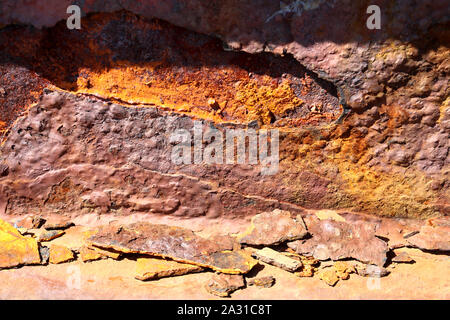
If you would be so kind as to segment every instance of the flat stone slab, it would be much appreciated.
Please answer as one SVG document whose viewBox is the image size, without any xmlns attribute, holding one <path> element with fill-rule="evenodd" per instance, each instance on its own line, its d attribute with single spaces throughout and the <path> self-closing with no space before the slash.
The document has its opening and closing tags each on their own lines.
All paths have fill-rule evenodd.
<svg viewBox="0 0 450 320">
<path fill-rule="evenodd" d="M 58 264 L 73 261 L 75 257 L 73 252 L 68 248 L 67 247 L 53 244 L 52 243 L 49 247 L 49 254 L 50 252 L 49 258 L 49 262 L 52 264 Z"/>
<path fill-rule="evenodd" d="M 200 272 L 204 270 L 202 267 L 194 265 L 176 262 L 176 261 L 154 258 L 138 258 L 136 265 L 136 274 L 135 278 L 142 281 L 149 280 L 154 280 L 166 277 L 170 277 L 184 275 L 189 273 Z"/>
<path fill-rule="evenodd" d="M 295 219 L 291 217 L 291 212 L 277 209 L 271 212 L 265 212 L 258 214 L 252 218 L 251 225 L 240 238 L 239 243 L 251 245 L 274 245 L 282 243 L 286 241 L 290 241 L 304 238 L 308 233 L 305 225 L 300 215 L 298 215 Z"/>
<path fill-rule="evenodd" d="M 18 230 L 8 223 L 0 219 L 0 269 L 17 267 L 21 265 L 38 264 L 41 262 L 37 241 L 32 238 L 22 236 Z"/>
<path fill-rule="evenodd" d="M 288 246 L 303 255 L 311 255 L 315 258 L 322 261 L 330 259 L 335 261 L 349 258 L 353 258 L 365 263 L 369 263 L 383 266 L 387 259 L 388 245 L 383 241 L 375 236 L 375 226 L 371 224 L 357 221 L 352 223 L 329 220 L 310 219 L 307 223 L 308 229 L 312 236 L 311 238 L 304 240 L 299 240 L 288 243 Z"/>
<path fill-rule="evenodd" d="M 99 260 L 106 257 L 96 250 L 93 249 L 86 246 L 82 246 L 79 251 L 80 251 L 79 254 L 80 257 L 83 262 L 87 262 Z"/>
<path fill-rule="evenodd" d="M 423 226 L 418 233 L 411 236 L 407 238 L 407 242 L 411 245 L 418 248 L 423 250 L 440 251 L 450 251 L 450 227 L 446 226 Z"/>
<path fill-rule="evenodd" d="M 106 226 L 98 228 L 95 233 L 87 239 L 88 244 L 97 247 L 116 250 L 120 252 L 145 254 L 167 258 L 180 262 L 191 264 L 203 267 L 207 267 L 219 272 L 231 274 L 241 274 L 246 273 L 252 269 L 257 263 L 245 250 L 230 250 L 229 245 L 203 238 L 197 235 L 193 231 L 183 228 L 160 224 L 142 223 L 135 223 L 124 226 Z"/>
<path fill-rule="evenodd" d="M 255 250 L 252 254 L 252 256 L 263 262 L 276 266 L 287 271 L 294 272 L 298 270 L 298 269 L 302 267 L 302 263 L 300 261 L 290 258 L 285 255 L 270 248 L 267 247 L 260 250 Z"/>
<path fill-rule="evenodd" d="M 61 230 L 51 230 L 47 231 L 41 231 L 37 233 L 37 238 L 39 242 L 45 242 L 50 241 L 59 237 L 60 237 L 65 234 L 65 232 Z"/>
</svg>

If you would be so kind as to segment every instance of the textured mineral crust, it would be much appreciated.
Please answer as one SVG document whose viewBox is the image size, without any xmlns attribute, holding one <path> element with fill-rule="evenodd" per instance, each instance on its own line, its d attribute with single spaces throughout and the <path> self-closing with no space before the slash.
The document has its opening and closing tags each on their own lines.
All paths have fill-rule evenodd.
<svg viewBox="0 0 450 320">
<path fill-rule="evenodd" d="M 287 271 L 293 272 L 297 270 L 302 267 L 302 263 L 300 261 L 290 258 L 283 254 L 270 248 L 267 247 L 260 250 L 253 250 L 252 256 L 261 261 L 278 267 Z"/>
<path fill-rule="evenodd" d="M 269 288 L 273 286 L 275 282 L 275 278 L 272 276 L 267 276 L 263 277 L 258 277 L 247 279 L 247 285 L 250 286 L 255 286 L 265 288 Z"/>
<path fill-rule="evenodd" d="M 386 276 L 391 272 L 385 268 L 373 265 L 365 265 L 357 264 L 355 265 L 356 273 L 361 276 L 366 277 L 378 278 Z"/>
<path fill-rule="evenodd" d="M 40 242 L 45 242 L 50 241 L 59 237 L 60 237 L 65 234 L 65 232 L 61 230 L 53 230 L 49 231 L 41 230 L 35 234 L 37 234 L 37 240 Z"/>
<path fill-rule="evenodd" d="M 371 263 L 383 266 L 387 259 L 387 255 L 388 247 L 386 242 L 375 236 L 375 225 L 359 221 L 350 223 L 330 220 L 323 220 L 311 219 L 309 224 L 307 223 L 308 230 L 312 234 L 311 238 L 304 240 L 299 240 L 288 243 L 289 247 L 304 255 L 310 255 L 319 260 L 340 260 L 348 258 L 353 258 L 365 263 Z"/>
<path fill-rule="evenodd" d="M 147 280 L 154 280 L 166 277 L 178 276 L 183 275 L 190 273 L 200 272 L 204 270 L 204 268 L 195 265 L 187 264 L 169 260 L 153 258 L 138 258 L 136 264 L 136 274 L 135 278 L 142 281 Z"/>
<path fill-rule="evenodd" d="M 47 211 L 74 213 L 81 208 L 85 211 L 128 213 L 138 211 L 186 216 L 252 215 L 277 208 L 299 213 L 304 208 L 336 209 L 345 208 L 384 216 L 429 217 L 448 213 L 449 162 L 448 36 L 449 32 L 446 0 L 406 1 L 393 4 L 387 0 L 379 0 L 383 15 L 383 30 L 368 30 L 363 18 L 370 1 L 341 1 L 333 6 L 325 3 L 299 15 L 291 12 L 270 17 L 280 9 L 278 1 L 217 1 L 213 3 L 198 1 L 110 1 L 105 8 L 96 0 L 82 3 L 83 29 L 73 33 L 62 20 L 67 18 L 62 2 L 52 0 L 45 11 L 36 1 L 8 1 L 0 3 L 0 23 L 19 23 L 0 29 L 0 107 L 0 129 L 6 141 L 0 152 L 0 213 L 14 214 Z M 219 127 L 264 129 L 277 127 L 280 131 L 280 167 L 277 174 L 269 178 L 260 176 L 260 166 L 174 166 L 169 159 L 171 147 L 166 138 L 178 128 L 191 130 L 190 119 L 199 119 Z M 54 99 L 61 112 L 48 112 L 48 100 L 42 95 L 48 86 L 78 94 L 80 99 Z M 143 192 L 147 176 L 156 187 L 149 192 Z M 175 185 L 192 189 L 178 195 Z M 173 112 L 170 117 L 160 114 L 161 110 Z M 48 30 L 21 25 L 26 22 Z"/>
<path fill-rule="evenodd" d="M 403 252 L 401 252 L 397 254 L 391 260 L 391 261 L 397 263 L 414 263 L 415 261 L 414 259 L 410 257 L 407 253 Z"/>
<path fill-rule="evenodd" d="M 425 250 L 450 251 L 450 226 L 435 226 L 437 227 L 429 226 L 423 226 L 418 233 L 407 238 L 407 242 L 411 245 L 418 248 Z"/>
<path fill-rule="evenodd" d="M 225 274 L 219 273 L 221 274 L 214 274 L 209 282 L 205 286 L 206 290 L 210 293 L 217 296 L 222 297 L 229 297 L 231 293 L 241 288 L 245 287 L 244 277 L 241 275 L 235 275 Z"/>
<path fill-rule="evenodd" d="M 74 253 L 68 248 L 67 247 L 53 244 L 49 244 L 49 263 L 54 264 L 58 264 L 67 262 L 72 261 L 75 257 Z"/>
<path fill-rule="evenodd" d="M 277 209 L 273 211 L 261 213 L 252 218 L 251 225 L 240 238 L 240 243 L 250 245 L 274 245 L 282 243 L 286 241 L 290 241 L 304 238 L 308 233 L 300 215 L 298 215 L 296 219 L 292 218 L 290 212 Z"/>
<path fill-rule="evenodd" d="M 33 229 L 37 229 L 41 227 L 45 222 L 46 220 L 39 216 L 29 216 L 19 220 L 16 224 L 16 226 L 20 228 Z"/>
<path fill-rule="evenodd" d="M 207 267 L 219 272 L 233 274 L 241 274 L 249 272 L 257 262 L 251 258 L 250 254 L 242 250 L 230 250 L 229 246 L 200 237 L 190 230 L 178 227 L 163 225 L 159 225 L 148 223 L 137 223 L 124 226 L 110 226 L 100 227 L 94 235 L 88 238 L 87 242 L 91 245 L 102 248 L 111 249 L 125 253 L 135 253 L 151 255 L 165 258 L 169 258 L 179 262 L 192 264 L 203 267 Z"/>
<path fill-rule="evenodd" d="M 330 286 L 335 286 L 340 279 L 337 274 L 336 272 L 337 271 L 332 268 L 326 268 L 324 269 L 319 271 L 318 273 L 318 277 Z"/>
<path fill-rule="evenodd" d="M 80 258 L 83 262 L 87 262 L 99 260 L 105 257 L 104 255 L 103 255 L 98 251 L 88 247 L 89 246 L 82 246 L 79 251 L 79 254 Z"/>
<path fill-rule="evenodd" d="M 17 229 L 16 229 L 8 223 L 0 219 L 0 269 L 7 268 L 11 268 L 23 265 L 39 264 L 41 261 L 37 241 L 32 238 L 22 236 Z"/>
</svg>

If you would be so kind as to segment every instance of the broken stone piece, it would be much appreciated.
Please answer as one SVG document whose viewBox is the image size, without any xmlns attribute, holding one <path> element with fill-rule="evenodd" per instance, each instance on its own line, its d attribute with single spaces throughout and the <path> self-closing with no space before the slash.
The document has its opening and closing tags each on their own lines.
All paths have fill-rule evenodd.
<svg viewBox="0 0 450 320">
<path fill-rule="evenodd" d="M 418 248 L 422 250 L 439 251 L 450 251 L 450 227 L 446 226 L 426 226 L 421 227 L 420 232 L 407 238 L 407 242 L 411 245 Z"/>
<path fill-rule="evenodd" d="M 22 236 L 18 230 L 8 223 L 0 219 L 0 269 L 6 268 L 10 268 L 22 265 L 39 264 L 41 261 L 37 241 L 32 238 Z"/>
<path fill-rule="evenodd" d="M 256 286 L 265 288 L 269 288 L 273 286 L 275 282 L 275 278 L 272 276 L 264 276 L 266 277 L 262 277 L 252 278 L 247 280 L 247 284 L 250 286 Z"/>
<path fill-rule="evenodd" d="M 121 253 L 111 249 L 106 249 L 100 248 L 93 246 L 92 246 L 88 248 L 92 250 L 93 250 L 104 257 L 109 258 L 116 260 L 118 260 L 122 255 Z"/>
<path fill-rule="evenodd" d="M 72 261 L 74 258 L 74 254 L 71 250 L 64 246 L 57 245 L 51 244 L 49 247 L 50 254 L 49 257 L 49 262 L 52 264 L 57 264 Z"/>
<path fill-rule="evenodd" d="M 294 272 L 298 270 L 298 269 L 302 267 L 302 263 L 300 261 L 290 258 L 285 255 L 267 247 L 260 250 L 255 250 L 252 254 L 252 256 L 261 261 L 278 267 L 287 271 Z"/>
<path fill-rule="evenodd" d="M 314 274 L 316 270 L 316 268 L 311 265 L 303 265 L 302 269 L 299 271 L 294 273 L 296 276 L 301 277 L 313 277 Z"/>
<path fill-rule="evenodd" d="M 79 252 L 81 260 L 84 262 L 95 261 L 104 258 L 105 256 L 98 251 L 93 249 L 86 246 L 82 246 L 80 249 L 80 252 Z"/>
<path fill-rule="evenodd" d="M 242 275 L 238 275 L 234 274 L 233 275 L 220 273 L 221 274 L 214 274 L 211 279 L 206 285 L 205 287 L 208 292 L 214 295 L 221 297 L 229 297 L 231 293 L 241 288 L 245 287 L 244 278 Z"/>
<path fill-rule="evenodd" d="M 264 212 L 253 217 L 252 220 L 251 225 L 240 238 L 240 243 L 251 245 L 272 245 L 279 244 L 286 241 L 290 241 L 304 238 L 308 233 L 300 215 L 297 216 L 297 219 L 292 218 L 290 212 L 277 209 L 271 212 Z"/>
<path fill-rule="evenodd" d="M 396 254 L 396 256 L 392 258 L 392 262 L 399 263 L 413 263 L 416 261 L 410 257 L 406 252 L 402 252 L 398 254 Z"/>
<path fill-rule="evenodd" d="M 64 230 L 74 226 L 74 223 L 69 221 L 61 221 L 59 222 L 47 222 L 44 224 L 44 228 L 47 230 Z"/>
<path fill-rule="evenodd" d="M 318 275 L 320 279 L 330 286 L 335 286 L 338 281 L 339 281 L 339 277 L 337 276 L 336 271 L 332 268 L 327 268 L 319 271 Z"/>
<path fill-rule="evenodd" d="M 336 274 L 340 279 L 345 280 L 349 279 L 351 273 L 352 273 L 356 272 L 355 268 L 351 265 L 347 263 L 342 261 L 339 261 L 335 263 L 333 267 L 335 270 Z"/>
<path fill-rule="evenodd" d="M 153 280 L 168 277 L 184 275 L 189 273 L 200 272 L 204 270 L 203 268 L 195 265 L 181 263 L 174 261 L 156 258 L 138 258 L 136 265 L 136 274 L 135 278 L 139 280 Z"/>
<path fill-rule="evenodd" d="M 39 233 L 38 236 L 38 240 L 39 242 L 43 242 L 50 241 L 61 236 L 65 234 L 65 232 L 61 230 L 53 230 L 49 231 L 44 231 Z"/>
<path fill-rule="evenodd" d="M 144 223 L 142 222 L 123 226 L 111 225 L 98 228 L 95 234 L 90 236 L 86 241 L 92 246 L 109 249 L 125 253 L 136 253 L 156 256 L 171 259 L 179 262 L 197 265 L 203 267 L 207 267 L 219 272 L 231 274 L 240 274 L 247 273 L 257 264 L 256 260 L 252 259 L 250 254 L 243 250 L 231 250 L 219 242 L 206 239 L 196 235 L 193 231 L 183 228 L 159 224 Z"/>
<path fill-rule="evenodd" d="M 389 274 L 390 272 L 386 269 L 385 268 L 373 265 L 363 265 L 357 264 L 356 267 L 356 273 L 361 276 L 365 277 L 369 277 L 378 278 L 383 277 Z"/>
<path fill-rule="evenodd" d="M 387 259 L 388 245 L 383 241 L 375 236 L 375 226 L 359 221 L 350 223 L 331 220 L 327 220 L 311 219 L 308 229 L 312 236 L 311 238 L 304 240 L 299 240 L 287 243 L 289 247 L 295 250 L 300 254 L 310 256 L 322 261 L 330 259 L 335 261 L 349 258 L 353 258 L 365 263 L 371 263 L 383 266 Z"/>
<path fill-rule="evenodd" d="M 43 217 L 36 216 L 30 217 L 30 216 L 21 220 L 16 223 L 17 227 L 21 228 L 32 229 L 37 229 L 41 227 L 45 222 L 45 219 L 41 218 Z"/>
</svg>

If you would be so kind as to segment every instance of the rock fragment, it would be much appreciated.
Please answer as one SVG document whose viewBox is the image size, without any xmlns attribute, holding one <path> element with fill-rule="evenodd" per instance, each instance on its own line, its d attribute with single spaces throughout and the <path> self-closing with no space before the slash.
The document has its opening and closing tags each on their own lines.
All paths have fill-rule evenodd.
<svg viewBox="0 0 450 320">
<path fill-rule="evenodd" d="M 411 245 L 418 248 L 422 250 L 439 251 L 450 251 L 450 227 L 446 226 L 426 226 L 421 227 L 420 232 L 407 238 L 407 242 Z"/>
<path fill-rule="evenodd" d="M 17 227 L 21 228 L 32 229 L 37 229 L 41 227 L 45 222 L 46 220 L 39 216 L 32 216 L 34 217 L 29 216 L 29 217 L 24 218 L 19 221 L 16 223 Z"/>
<path fill-rule="evenodd" d="M 338 281 L 339 281 L 339 277 L 337 276 L 336 271 L 332 268 L 327 268 L 319 271 L 318 275 L 320 279 L 330 286 L 335 286 Z"/>
<path fill-rule="evenodd" d="M 172 259 L 179 262 L 192 264 L 203 267 L 207 267 L 219 272 L 231 274 L 240 274 L 247 273 L 256 265 L 257 261 L 251 258 L 250 254 L 243 250 L 229 250 L 228 243 L 223 245 L 219 242 L 209 240 L 196 235 L 193 231 L 183 228 L 165 225 L 161 225 L 148 223 L 136 223 L 125 226 L 106 226 L 98 228 L 95 233 L 86 240 L 89 245 L 105 249 L 111 249 L 125 253 L 136 253 L 155 256 Z"/>
<path fill-rule="evenodd" d="M 17 229 L 8 223 L 0 219 L 0 269 L 16 267 L 22 265 L 39 264 L 41 261 L 37 241 L 32 238 L 22 236 Z"/>
<path fill-rule="evenodd" d="M 71 261 L 75 258 L 74 253 L 68 248 L 64 246 L 57 245 L 51 244 L 49 247 L 50 254 L 49 257 L 49 262 L 52 264 L 58 264 Z"/>
<path fill-rule="evenodd" d="M 99 260 L 105 257 L 105 256 L 98 251 L 93 249 L 86 246 L 82 246 L 79 253 L 80 255 L 80 257 L 83 262 L 87 262 Z"/>
<path fill-rule="evenodd" d="M 258 287 L 269 288 L 273 286 L 275 282 L 275 278 L 272 276 L 266 276 L 264 277 L 260 277 L 252 278 L 247 280 L 247 284 L 250 286 L 256 286 Z"/>
<path fill-rule="evenodd" d="M 65 232 L 61 230 L 53 230 L 49 231 L 45 231 L 38 233 L 38 239 L 36 239 L 40 242 L 45 242 L 50 241 L 61 236 L 65 234 Z"/>
<path fill-rule="evenodd" d="M 95 251 L 101 255 L 107 258 L 110 258 L 114 260 L 118 260 L 122 257 L 122 253 L 112 249 L 106 248 L 100 248 L 93 246 L 89 247 L 89 249 L 91 249 Z"/>
<path fill-rule="evenodd" d="M 221 274 L 214 274 L 211 279 L 206 285 L 205 287 L 208 292 L 214 295 L 221 297 L 229 297 L 231 293 L 241 288 L 245 287 L 244 278 L 242 275 L 238 275 L 234 274 L 233 275 L 220 273 Z"/>
<path fill-rule="evenodd" d="M 296 276 L 301 277 L 313 277 L 316 270 L 316 269 L 314 266 L 310 265 L 303 265 L 302 269 L 299 271 L 294 273 Z"/>
<path fill-rule="evenodd" d="M 43 227 L 47 230 L 64 230 L 74 226 L 74 223 L 70 221 L 61 221 L 57 222 L 46 222 Z"/>
<path fill-rule="evenodd" d="M 136 265 L 136 274 L 135 278 L 142 281 L 147 280 L 153 280 L 168 277 L 184 275 L 189 273 L 200 272 L 204 270 L 204 268 L 194 265 L 189 264 L 181 263 L 174 261 L 156 258 L 138 258 Z"/>
<path fill-rule="evenodd" d="M 397 263 L 413 263 L 416 261 L 410 257 L 406 252 L 402 252 L 398 254 L 397 253 L 395 257 L 393 257 L 391 261 Z"/>
<path fill-rule="evenodd" d="M 387 259 L 388 245 L 383 241 L 375 236 L 375 229 L 373 225 L 359 221 L 350 223 L 331 220 L 326 220 L 312 219 L 308 225 L 308 229 L 311 233 L 312 237 L 308 239 L 289 242 L 288 246 L 300 254 L 309 256 L 310 255 L 317 259 L 322 261 L 330 259 L 335 261 L 349 258 L 353 258 L 365 263 L 371 263 L 383 266 Z"/>
<path fill-rule="evenodd" d="M 275 266 L 290 272 L 294 272 L 298 270 L 298 269 L 302 267 L 302 263 L 300 261 L 290 258 L 285 255 L 270 248 L 267 247 L 260 250 L 255 250 L 252 254 L 252 256 L 261 261 Z"/>
<path fill-rule="evenodd" d="M 385 268 L 373 265 L 364 265 L 358 264 L 354 267 L 356 267 L 356 273 L 361 276 L 366 277 L 380 278 L 381 277 L 387 276 L 390 272 L 386 269 Z"/>
<path fill-rule="evenodd" d="M 251 225 L 240 238 L 240 243 L 251 245 L 275 245 L 286 241 L 290 241 L 304 238 L 308 233 L 300 215 L 298 215 L 296 219 L 292 218 L 290 212 L 277 209 L 271 212 L 264 212 L 253 217 L 252 220 Z"/>
<path fill-rule="evenodd" d="M 333 267 L 335 270 L 336 274 L 340 279 L 345 280 L 349 279 L 351 273 L 352 273 L 356 272 L 355 268 L 351 265 L 347 263 L 342 261 L 339 261 L 335 263 Z"/>
</svg>

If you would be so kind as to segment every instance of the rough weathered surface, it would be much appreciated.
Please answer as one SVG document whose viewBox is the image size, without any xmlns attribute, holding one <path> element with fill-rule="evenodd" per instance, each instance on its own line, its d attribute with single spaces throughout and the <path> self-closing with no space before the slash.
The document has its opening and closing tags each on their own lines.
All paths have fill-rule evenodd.
<svg viewBox="0 0 450 320">
<path fill-rule="evenodd" d="M 391 261 L 397 263 L 414 263 L 415 261 L 414 259 L 410 257 L 407 253 L 403 252 L 401 252 L 397 254 L 391 260 Z"/>
<path fill-rule="evenodd" d="M 320 270 L 318 273 L 318 277 L 330 286 L 335 286 L 340 279 L 337 275 L 336 270 L 335 270 L 332 268 L 325 268 L 327 269 Z"/>
<path fill-rule="evenodd" d="M 253 217 L 250 226 L 243 235 L 241 235 L 239 240 L 241 244 L 256 245 L 274 245 L 282 243 L 286 241 L 291 241 L 304 238 L 308 233 L 301 216 L 299 215 L 295 218 L 291 217 L 291 213 L 277 209 L 271 212 L 263 212 Z"/>
<path fill-rule="evenodd" d="M 67 221 L 63 221 L 57 222 L 47 221 L 44 225 L 43 227 L 47 230 L 64 230 L 74 226 L 73 222 Z"/>
<path fill-rule="evenodd" d="M 210 293 L 217 296 L 222 297 L 229 297 L 231 293 L 241 288 L 245 287 L 244 277 L 241 275 L 232 275 L 226 274 L 220 273 L 222 274 L 214 274 L 209 282 L 205 286 L 206 290 Z"/>
<path fill-rule="evenodd" d="M 13 226 L 2 220 L 0 220 L 0 269 L 7 268 L 11 268 L 23 265 L 38 264 L 41 262 L 38 246 L 38 244 L 35 239 L 22 236 Z"/>
<path fill-rule="evenodd" d="M 47 231 L 43 230 L 36 233 L 37 237 L 37 239 L 39 242 L 43 242 L 50 241 L 59 237 L 60 237 L 65 234 L 65 232 L 61 230 L 55 230 Z"/>
<path fill-rule="evenodd" d="M 373 213 L 394 216 L 426 217 L 439 213 L 448 213 L 448 154 L 449 142 L 448 57 L 449 29 L 448 6 L 446 0 L 406 1 L 394 3 L 390 0 L 360 1 L 342 0 L 332 6 L 327 0 L 298 14 L 288 12 L 269 18 L 280 9 L 280 2 L 268 0 L 254 2 L 233 0 L 210 2 L 196 0 L 142 1 L 109 1 L 107 5 L 98 0 L 81 3 L 83 14 L 124 9 L 148 18 L 156 17 L 195 31 L 220 37 L 232 49 L 255 53 L 272 52 L 278 55 L 290 54 L 308 70 L 336 84 L 336 91 L 353 110 L 342 124 L 328 131 L 314 125 L 303 131 L 289 143 L 292 148 L 285 159 L 294 169 L 287 173 L 289 184 L 295 189 L 289 201 L 310 207 L 319 204 L 322 208 L 351 207 Z M 137 80 L 141 75 L 159 73 L 158 67 L 168 71 L 167 65 L 184 66 L 174 56 L 176 51 L 156 47 L 153 35 L 167 27 L 151 28 L 139 19 L 126 14 L 120 19 L 113 13 L 110 18 L 105 14 L 86 17 L 83 21 L 83 33 L 67 31 L 63 20 L 48 34 L 33 30 L 27 32 L 36 35 L 33 41 L 13 41 L 26 32 L 19 28 L 2 28 L 2 34 L 8 34 L 3 44 L 9 51 L 28 57 L 52 56 L 53 65 L 43 66 L 36 60 L 18 67 L 6 60 L 0 86 L 5 87 L 8 111 L 6 120 L 9 125 L 26 105 L 37 100 L 24 89 L 39 93 L 45 83 L 54 82 L 60 85 L 136 103 L 146 100 L 138 91 L 150 92 L 154 82 Z M 69 1 L 53 1 L 45 8 L 36 1 L 7 0 L 0 4 L 0 23 L 29 23 L 38 27 L 54 25 L 67 17 L 65 9 Z M 170 88 L 186 92 L 197 92 L 204 89 L 202 81 L 185 82 L 173 68 L 165 79 Z M 366 28 L 367 6 L 377 3 L 382 9 L 382 30 L 370 30 Z M 177 32 L 179 46 L 208 39 L 197 34 Z M 83 57 L 99 54 L 117 68 L 104 68 L 91 64 Z M 207 112 L 198 111 L 200 117 L 213 115 L 207 99 L 214 98 L 221 108 L 225 101 L 207 93 L 200 102 Z M 240 100 L 249 105 L 265 96 L 247 87 L 246 94 L 239 96 Z M 223 45 L 218 42 L 210 47 L 202 47 L 202 52 L 210 52 L 215 59 Z M 50 43 L 60 37 L 71 44 L 47 50 Z M 308 111 L 320 110 L 320 94 L 314 94 L 316 101 L 308 103 Z M 94 36 L 99 47 L 93 48 L 82 41 L 81 33 L 87 38 Z M 168 93 L 167 104 L 185 109 L 185 101 L 175 101 Z M 262 118 L 271 120 L 270 110 L 262 108 Z M 125 69 L 130 70 L 120 82 L 114 81 Z M 328 195 L 314 198 L 312 188 Z M 301 89 L 309 87 L 305 77 Z M 19 95 L 9 93 L 15 89 L 21 90 Z M 74 71 L 81 65 L 85 68 L 79 73 Z M 162 83 L 157 79 L 155 93 Z M 41 66 L 38 73 L 33 71 L 37 64 Z M 198 51 L 191 50 L 187 59 Z M 259 78 L 258 72 L 249 72 L 253 75 Z M 220 74 L 214 67 L 212 73 Z M 191 103 L 195 110 L 198 103 Z M 25 42 L 28 50 L 22 50 Z M 336 102 L 331 109 L 336 110 Z"/>
<path fill-rule="evenodd" d="M 41 227 L 45 222 L 45 219 L 41 218 L 43 217 L 35 216 L 29 216 L 19 220 L 16 224 L 16 226 L 20 228 L 32 229 L 36 229 Z"/>
<path fill-rule="evenodd" d="M 0 148 L 0 162 L 5 161 L 9 168 L 9 175 L 0 178 L 0 211 L 10 214 L 25 213 L 36 207 L 45 212 L 72 214 L 109 211 L 124 214 L 135 212 L 148 212 L 181 216 L 206 216 L 211 217 L 248 215 L 277 208 L 288 209 L 294 213 L 303 211 L 293 204 L 284 203 L 277 199 L 287 200 L 291 192 L 285 187 L 281 188 L 273 182 L 282 183 L 284 172 L 276 176 L 260 176 L 261 165 L 176 165 L 171 161 L 172 145 L 169 141 L 170 135 L 180 128 L 192 131 L 194 121 L 188 117 L 182 117 L 154 108 L 125 107 L 117 104 L 108 104 L 97 99 L 77 96 L 65 93 L 49 91 L 38 104 L 30 109 L 27 116 L 19 119 L 6 141 Z M 211 126 L 212 122 L 205 122 L 205 127 Z M 218 129 L 225 130 L 218 125 Z"/>
<path fill-rule="evenodd" d="M 227 246 L 198 236 L 190 230 L 178 227 L 145 223 L 137 223 L 124 226 L 110 226 L 100 227 L 95 234 L 86 241 L 92 245 L 103 248 L 109 248 L 126 253 L 136 253 L 152 255 L 172 259 L 179 262 L 193 264 L 198 266 L 207 267 L 219 272 L 233 274 L 240 274 L 249 272 L 257 262 L 246 252 L 242 250 L 233 250 Z"/>
<path fill-rule="evenodd" d="M 332 6 L 326 1 L 300 14 L 289 13 L 266 20 L 281 8 L 279 1 L 218 1 L 212 2 L 171 0 L 162 2 L 157 1 L 89 1 L 82 4 L 83 13 L 126 9 L 147 18 L 156 17 L 201 33 L 197 34 L 159 22 L 152 22 L 125 12 L 86 16 L 82 31 L 74 32 L 67 30 L 64 20 L 46 31 L 17 26 L 2 28 L 0 32 L 0 86 L 6 89 L 0 101 L 5 111 L 2 127 L 6 128 L 33 102 L 38 101 L 42 88 L 50 83 L 68 90 L 98 95 L 111 101 L 129 105 L 151 103 L 206 119 L 222 122 L 232 118 L 243 124 L 252 119 L 261 119 L 264 125 L 275 125 L 295 133 L 284 136 L 281 144 L 282 174 L 270 184 L 254 184 L 256 173 L 246 171 L 247 175 L 221 172 L 230 176 L 222 179 L 213 168 L 204 169 L 194 177 L 208 178 L 229 187 L 233 182 L 242 186 L 246 196 L 259 196 L 311 208 L 347 208 L 389 216 L 426 217 L 448 213 L 449 165 L 448 51 L 449 33 L 446 0 L 406 1 L 393 3 L 389 0 L 361 1 L 342 0 Z M 38 26 L 50 26 L 67 17 L 65 9 L 68 2 L 54 0 L 45 8 L 37 1 L 7 0 L 0 4 L 0 23 L 24 22 Z M 369 4 L 379 4 L 382 9 L 382 30 L 366 29 L 366 9 Z M 131 206 L 143 206 L 165 213 L 174 211 L 177 199 L 154 203 L 152 199 L 131 200 Z M 111 210 L 111 199 L 101 194 L 86 195 L 86 206 L 95 201 L 99 210 Z M 341 124 L 331 125 L 339 109 L 336 95 L 353 109 Z M 40 207 L 45 196 L 10 201 L 12 207 L 28 205 Z M 231 208 L 261 200 L 227 194 Z M 259 54 L 253 56 L 224 50 L 221 42 L 204 34 L 214 35 L 222 39 L 233 49 Z M 281 74 L 276 70 L 288 70 L 294 64 L 302 72 Z M 106 145 L 130 158 L 124 146 Z M 1 177 L 8 173 L 7 165 L 1 168 Z M 281 61 L 269 52 L 284 56 Z M 242 63 L 241 57 L 250 61 L 250 65 Z M 273 105 L 270 100 L 283 107 L 279 110 Z M 77 198 L 74 194 L 67 194 L 72 201 Z M 298 108 L 299 99 L 306 102 Z M 213 98 L 217 103 L 207 104 Z M 162 160 L 161 166 L 169 166 Z M 24 135 L 29 131 L 21 128 Z"/>
<path fill-rule="evenodd" d="M 73 252 L 68 248 L 67 247 L 53 244 L 49 244 L 49 253 L 50 251 L 49 258 L 49 263 L 54 264 L 58 264 L 67 262 L 72 261 L 75 257 Z"/>
<path fill-rule="evenodd" d="M 152 258 L 138 258 L 136 264 L 136 274 L 135 278 L 142 281 L 149 280 L 154 280 L 166 277 L 178 276 L 190 273 L 199 272 L 203 271 L 204 268 L 195 265 L 187 264 L 169 260 Z"/>
<path fill-rule="evenodd" d="M 252 256 L 261 261 L 278 267 L 285 270 L 292 272 L 296 271 L 302 267 L 302 263 L 298 260 L 292 259 L 270 248 L 267 247 L 260 250 L 253 250 Z"/>
<path fill-rule="evenodd" d="M 407 242 L 412 245 L 421 249 L 428 250 L 446 251 L 450 251 L 450 227 L 446 226 L 423 226 L 420 230 L 420 232 L 412 236 L 407 238 Z"/>
<path fill-rule="evenodd" d="M 272 276 L 266 276 L 264 277 L 258 277 L 247 279 L 247 285 L 249 286 L 253 286 L 253 285 L 258 287 L 269 288 L 273 286 L 275 282 L 275 278 Z"/>
<path fill-rule="evenodd" d="M 87 246 L 82 246 L 79 251 L 79 254 L 80 258 L 83 262 L 87 262 L 99 260 L 106 257 L 96 250 L 92 249 Z"/>
<path fill-rule="evenodd" d="M 312 234 L 311 238 L 304 240 L 299 240 L 288 243 L 289 247 L 304 255 L 311 255 L 315 258 L 321 260 L 339 260 L 349 258 L 353 258 L 366 263 L 371 263 L 383 266 L 387 259 L 388 245 L 383 241 L 375 236 L 375 225 L 370 223 L 360 221 L 352 222 L 340 222 L 332 220 L 325 220 L 311 219 L 307 223 L 308 231 Z"/>
<path fill-rule="evenodd" d="M 386 276 L 391 272 L 385 268 L 373 265 L 365 265 L 357 264 L 355 265 L 356 273 L 359 275 L 365 277 L 369 277 L 378 278 Z"/>
</svg>

